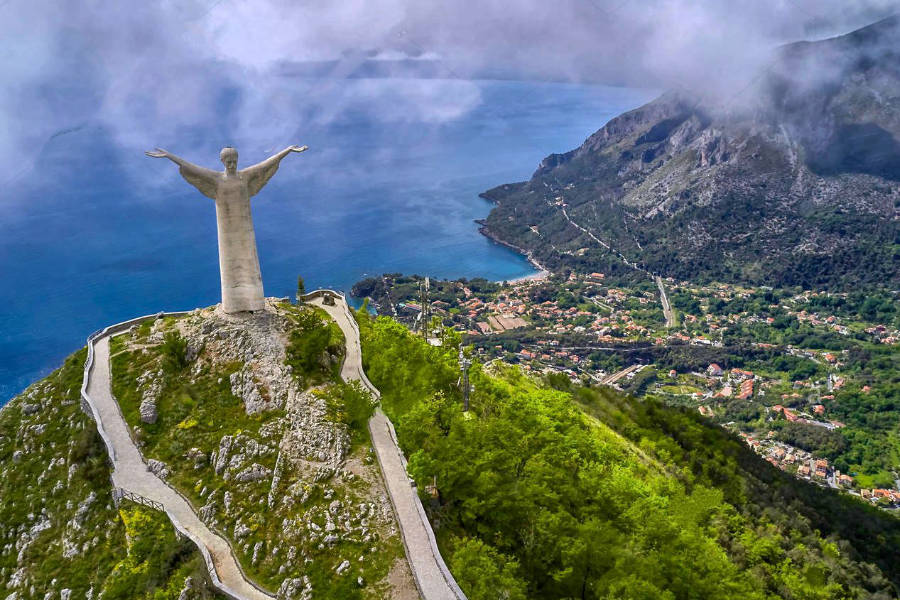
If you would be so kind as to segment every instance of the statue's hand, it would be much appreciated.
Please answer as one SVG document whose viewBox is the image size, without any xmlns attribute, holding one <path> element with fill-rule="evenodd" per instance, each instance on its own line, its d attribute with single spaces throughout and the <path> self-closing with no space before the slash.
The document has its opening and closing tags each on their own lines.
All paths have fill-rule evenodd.
<svg viewBox="0 0 900 600">
<path fill-rule="evenodd" d="M 288 148 L 292 152 L 303 152 L 307 150 L 309 147 L 305 145 L 301 147 L 294 145 L 293 145 Z"/>
<path fill-rule="evenodd" d="M 163 149 L 157 148 L 153 151 L 146 151 L 145 154 L 150 157 L 163 158 L 168 157 L 169 153 Z"/>
</svg>

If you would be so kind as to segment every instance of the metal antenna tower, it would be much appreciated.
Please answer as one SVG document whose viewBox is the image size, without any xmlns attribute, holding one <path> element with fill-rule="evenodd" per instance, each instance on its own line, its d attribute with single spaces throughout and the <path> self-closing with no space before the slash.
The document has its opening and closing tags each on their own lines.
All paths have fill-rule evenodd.
<svg viewBox="0 0 900 600">
<path fill-rule="evenodd" d="M 431 315 L 431 307 L 429 299 L 430 285 L 430 278 L 426 275 L 424 282 L 420 283 L 420 301 L 421 305 L 420 320 L 420 325 L 422 336 L 427 339 L 428 335 L 428 328 L 430 327 Z"/>
<path fill-rule="evenodd" d="M 469 374 L 468 372 L 472 361 L 465 357 L 465 355 L 462 346 L 459 351 L 459 361 L 461 373 L 461 383 L 463 394 L 463 408 L 464 412 L 468 412 L 469 408 L 469 397 L 470 391 Z"/>
</svg>

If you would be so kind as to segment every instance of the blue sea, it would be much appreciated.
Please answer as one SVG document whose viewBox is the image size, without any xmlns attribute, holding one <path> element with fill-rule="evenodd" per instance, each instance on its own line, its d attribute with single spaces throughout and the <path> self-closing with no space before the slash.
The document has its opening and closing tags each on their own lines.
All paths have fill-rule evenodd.
<svg viewBox="0 0 900 600">
<path fill-rule="evenodd" d="M 233 143 L 241 153 L 239 168 L 247 166 L 290 143 L 309 145 L 309 152 L 287 156 L 277 174 L 252 202 L 266 295 L 293 295 L 298 274 L 304 276 L 308 290 L 323 286 L 347 290 L 360 278 L 385 272 L 419 273 L 439 277 L 482 277 L 502 281 L 534 272 L 525 258 L 480 236 L 473 220 L 485 217 L 492 207 L 477 194 L 499 184 L 527 179 L 545 155 L 571 150 L 612 117 L 652 99 L 653 91 L 591 85 L 511 81 L 446 81 L 438 94 L 466 94 L 462 103 L 433 102 L 438 109 L 375 114 L 362 102 L 337 107 L 324 119 L 298 111 L 296 122 L 277 123 L 289 139 L 275 147 L 270 126 L 260 128 L 266 139 L 254 139 L 252 127 L 228 128 L 235 100 L 223 92 L 221 112 L 159 139 L 124 135 L 107 121 L 74 123 L 50 136 L 29 166 L 5 184 L 0 219 L 0 405 L 55 368 L 96 329 L 138 315 L 210 305 L 220 301 L 214 204 L 180 178 L 174 164 L 142 154 L 157 144 L 203 166 L 220 169 L 219 148 Z M 329 106 L 329 94 L 346 99 L 348 88 L 395 86 L 390 91 L 401 95 L 412 84 L 422 97 L 420 83 L 384 79 L 328 82 L 318 106 Z"/>
</svg>

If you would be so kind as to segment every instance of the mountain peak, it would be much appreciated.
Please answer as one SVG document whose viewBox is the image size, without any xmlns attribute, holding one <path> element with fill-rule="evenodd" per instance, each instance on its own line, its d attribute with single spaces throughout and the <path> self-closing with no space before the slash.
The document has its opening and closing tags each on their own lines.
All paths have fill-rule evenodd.
<svg viewBox="0 0 900 600">
<path fill-rule="evenodd" d="M 650 271 L 683 278 L 721 279 L 756 283 L 838 287 L 862 282 L 900 284 L 900 258 L 892 249 L 900 240 L 900 56 L 896 43 L 900 18 L 892 17 L 843 36 L 781 47 L 774 61 L 748 85 L 724 101 L 674 91 L 611 120 L 577 149 L 545 158 L 529 183 L 492 189 L 485 196 L 500 203 L 485 223 L 487 234 L 532 252 L 543 264 L 601 271 L 610 265 L 602 249 L 585 231 L 600 232 L 605 245 Z M 528 234 L 535 225 L 542 231 L 559 232 L 538 240 Z M 565 215 L 550 207 L 565 205 Z"/>
</svg>

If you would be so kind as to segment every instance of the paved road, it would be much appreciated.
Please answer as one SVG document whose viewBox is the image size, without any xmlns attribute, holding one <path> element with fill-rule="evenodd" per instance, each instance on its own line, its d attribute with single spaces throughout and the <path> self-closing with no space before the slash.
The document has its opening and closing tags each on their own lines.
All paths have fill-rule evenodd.
<svg viewBox="0 0 900 600">
<path fill-rule="evenodd" d="M 644 365 L 637 364 L 628 367 L 618 372 L 612 374 L 608 376 L 599 383 L 607 385 L 612 385 L 624 377 L 633 372 L 640 370 Z"/>
<path fill-rule="evenodd" d="M 405 461 L 398 446 L 390 421 L 379 408 L 369 422 L 369 428 L 376 453 L 402 534 L 408 560 L 420 593 L 425 600 L 466 600 L 448 571 L 434 541 L 433 534 L 417 494 L 407 475 Z M 346 356 L 340 376 L 346 381 L 359 380 L 379 399 L 381 394 L 368 379 L 363 371 L 359 334 L 356 324 L 349 315 L 345 300 L 339 297 L 334 306 L 323 305 L 321 298 L 314 298 L 310 303 L 322 308 L 336 321 L 344 334 L 346 342 Z"/>
<path fill-rule="evenodd" d="M 668 300 L 662 279 L 662 278 L 656 275 L 655 280 L 660 292 L 660 297 L 666 321 L 666 327 L 674 327 L 676 324 L 675 317 Z"/>
<path fill-rule="evenodd" d="M 87 390 L 114 450 L 114 470 L 112 476 L 114 485 L 162 504 L 176 528 L 187 534 L 203 553 L 211 557 L 217 576 L 225 588 L 224 592 L 236 598 L 251 600 L 271 600 L 273 596 L 265 594 L 251 584 L 242 573 L 228 543 L 221 537 L 210 530 L 198 517 L 188 502 L 147 468 L 138 449 L 129 434 L 128 427 L 112 394 L 110 383 L 109 337 L 104 337 L 94 342 L 94 362 L 88 382 Z"/>
<path fill-rule="evenodd" d="M 597 237 L 593 232 L 572 220 L 564 206 L 562 206 L 561 211 L 566 220 L 573 226 L 588 236 L 597 243 L 616 255 L 620 259 L 628 266 L 645 274 L 654 278 L 660 292 L 660 297 L 666 321 L 666 327 L 674 327 L 676 323 L 675 317 L 668 300 L 661 277 L 652 275 L 650 271 L 631 261 L 623 254 L 606 242 Z M 641 245 L 635 240 L 639 247 Z"/>
</svg>

